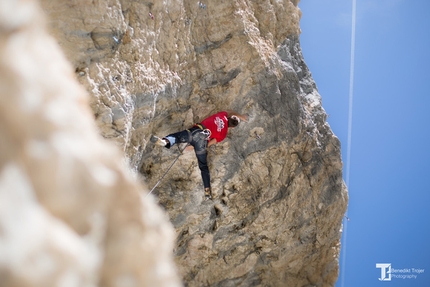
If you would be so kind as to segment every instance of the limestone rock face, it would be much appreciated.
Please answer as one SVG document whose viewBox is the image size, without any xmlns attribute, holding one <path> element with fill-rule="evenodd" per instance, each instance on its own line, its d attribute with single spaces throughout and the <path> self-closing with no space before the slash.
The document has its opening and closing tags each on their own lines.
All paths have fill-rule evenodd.
<svg viewBox="0 0 430 287">
<path fill-rule="evenodd" d="M 2 0 L 0 7 L 0 286 L 16 287 L 27 286 L 62 286 L 66 287 L 101 286 L 181 286 L 171 254 L 174 241 L 174 231 L 163 212 L 154 201 L 143 197 L 144 188 L 136 180 L 123 162 L 123 156 L 119 149 L 100 136 L 89 107 L 87 93 L 77 81 L 73 70 L 56 42 L 46 31 L 39 3 L 35 1 Z"/>
<path fill-rule="evenodd" d="M 111 0 L 107 1 L 65 0 L 41 0 L 42 6 L 49 20 L 49 28 L 74 68 L 75 76 L 90 95 L 90 106 L 100 133 L 123 150 L 128 164 L 151 187 L 157 183 L 179 152 L 176 148 L 169 150 L 154 147 L 149 141 L 151 133 L 161 136 L 187 128 L 214 112 L 229 109 L 249 115 L 249 121 L 230 131 L 227 139 L 208 149 L 214 200 L 204 201 L 200 174 L 193 152 L 184 153 L 148 199 L 154 197 L 167 213 L 176 230 L 175 260 L 185 286 L 333 286 L 337 278 L 341 221 L 347 204 L 347 192 L 343 183 L 339 141 L 329 127 L 317 88 L 303 59 L 299 41 L 301 12 L 297 0 L 261 1 L 238 0 L 188 1 L 184 0 L 156 1 Z M 145 209 L 130 197 L 118 194 L 113 198 L 129 201 L 138 210 Z M 122 264 L 106 266 L 106 277 L 122 269 Z M 119 163 L 118 157 L 103 157 L 104 161 Z M 75 129 L 91 126 L 74 120 Z M 154 218 L 151 226 L 159 226 Z M 121 253 L 119 246 L 113 254 Z M 142 270 L 138 263 L 134 270 Z M 121 228 L 114 232 L 124 233 Z"/>
</svg>

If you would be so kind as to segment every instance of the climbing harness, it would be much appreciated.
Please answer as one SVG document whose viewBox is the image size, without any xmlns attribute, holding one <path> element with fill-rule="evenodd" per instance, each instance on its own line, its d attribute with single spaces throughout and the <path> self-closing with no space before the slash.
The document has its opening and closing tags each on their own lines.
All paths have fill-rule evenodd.
<svg viewBox="0 0 430 287">
<path fill-rule="evenodd" d="M 149 196 L 155 189 L 160 183 L 170 170 L 182 154 L 186 147 L 188 147 L 189 143 L 187 143 L 185 147 L 181 150 L 178 145 L 178 148 L 180 152 L 179 154 L 172 163 L 163 175 L 151 190 L 146 196 L 145 198 Z"/>
<path fill-rule="evenodd" d="M 193 143 L 192 145 L 194 146 L 196 155 L 198 154 L 202 154 L 206 153 L 207 144 L 209 140 L 211 133 L 210 131 L 200 124 L 195 124 L 194 127 L 198 129 L 191 129 L 187 130 L 189 139 L 188 140 L 189 143 Z"/>
<path fill-rule="evenodd" d="M 203 136 L 204 136 L 205 140 L 209 140 L 209 139 L 211 135 L 211 131 L 209 129 L 205 129 L 200 132 Z"/>
<path fill-rule="evenodd" d="M 201 124 L 200 123 L 196 123 L 195 125 L 194 123 L 194 126 L 200 128 L 198 129 L 202 130 L 197 132 L 204 136 L 205 136 L 205 140 L 209 140 L 209 139 L 211 135 L 211 131 L 205 127 Z M 193 132 L 193 133 L 194 134 L 196 131 Z"/>
</svg>

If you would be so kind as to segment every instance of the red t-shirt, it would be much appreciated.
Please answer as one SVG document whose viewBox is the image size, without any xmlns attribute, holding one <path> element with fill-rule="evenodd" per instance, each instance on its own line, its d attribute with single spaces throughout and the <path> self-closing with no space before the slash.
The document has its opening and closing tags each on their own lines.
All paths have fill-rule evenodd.
<svg viewBox="0 0 430 287">
<path fill-rule="evenodd" d="M 220 112 L 210 116 L 202 121 L 201 124 L 212 132 L 211 133 L 210 139 L 216 139 L 217 142 L 220 142 L 225 139 L 226 136 L 228 131 L 228 121 L 227 117 L 228 113 L 224 111 Z"/>
</svg>

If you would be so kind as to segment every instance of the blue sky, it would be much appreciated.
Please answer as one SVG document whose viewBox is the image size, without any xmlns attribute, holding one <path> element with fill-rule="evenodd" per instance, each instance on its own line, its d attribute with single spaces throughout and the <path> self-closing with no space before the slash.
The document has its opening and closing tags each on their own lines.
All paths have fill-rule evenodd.
<svg viewBox="0 0 430 287">
<path fill-rule="evenodd" d="M 345 264 L 342 269 L 336 287 L 382 286 L 386 287 L 409 286 L 430 286 L 430 86 L 430 0 L 357 0 L 353 111 L 349 188 L 350 199 L 348 213 Z M 301 21 L 301 44 L 305 60 L 311 71 L 323 100 L 323 106 L 329 115 L 329 124 L 342 143 L 342 156 L 346 167 L 347 152 L 351 41 L 352 0 L 301 0 L 299 6 L 303 13 Z M 419 268 L 425 271 L 415 279 L 400 279 L 392 277 L 391 281 L 378 281 L 382 273 L 375 263 L 390 263 L 393 269 Z"/>
</svg>

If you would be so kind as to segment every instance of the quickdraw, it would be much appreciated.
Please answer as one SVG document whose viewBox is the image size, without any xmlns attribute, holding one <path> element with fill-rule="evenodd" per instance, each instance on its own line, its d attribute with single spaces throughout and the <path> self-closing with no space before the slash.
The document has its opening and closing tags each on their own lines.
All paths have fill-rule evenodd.
<svg viewBox="0 0 430 287">
<path fill-rule="evenodd" d="M 206 136 L 206 140 L 210 140 L 209 139 L 211 135 L 211 131 L 209 129 L 205 129 L 201 131 L 202 134 Z"/>
<path fill-rule="evenodd" d="M 195 123 L 197 124 L 194 124 L 194 126 L 200 128 L 202 134 L 206 136 L 206 140 L 210 140 L 209 139 L 211 135 L 211 131 L 203 126 L 203 125 L 199 123 Z"/>
</svg>

